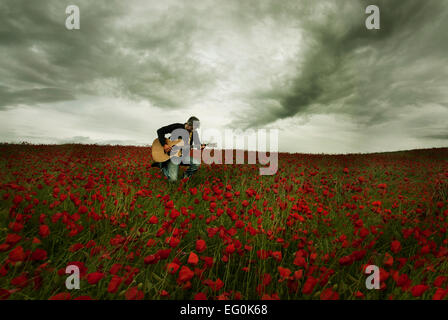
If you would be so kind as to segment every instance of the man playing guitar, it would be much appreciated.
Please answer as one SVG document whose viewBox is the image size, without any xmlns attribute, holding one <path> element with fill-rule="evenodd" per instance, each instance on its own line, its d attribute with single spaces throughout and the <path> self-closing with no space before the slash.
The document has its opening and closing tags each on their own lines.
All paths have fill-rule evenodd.
<svg viewBox="0 0 448 320">
<path fill-rule="evenodd" d="M 199 126 L 199 119 L 193 116 L 192 115 L 185 124 L 179 123 L 175 123 L 159 128 L 157 132 L 158 139 L 164 150 L 168 155 L 173 147 L 166 143 L 165 135 L 168 134 L 172 135 L 173 131 L 179 132 L 179 130 L 186 130 L 189 136 L 189 143 L 190 147 L 203 149 L 205 147 L 200 144 L 199 136 L 196 130 Z M 170 159 L 164 162 L 156 162 L 152 164 L 152 167 L 159 167 L 167 178 L 171 181 L 176 181 L 178 177 L 178 172 L 180 163 L 172 160 L 174 159 Z M 192 176 L 199 168 L 201 162 L 188 154 L 188 157 L 184 157 L 188 160 L 186 164 L 188 167 L 184 174 L 183 178 Z M 179 138 L 178 136 L 173 138 Z"/>
</svg>

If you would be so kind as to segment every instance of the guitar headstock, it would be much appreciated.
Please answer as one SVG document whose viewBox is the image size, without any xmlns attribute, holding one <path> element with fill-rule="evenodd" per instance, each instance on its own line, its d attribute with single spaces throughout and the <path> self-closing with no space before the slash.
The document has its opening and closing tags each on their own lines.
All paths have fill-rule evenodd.
<svg viewBox="0 0 448 320">
<path fill-rule="evenodd" d="M 201 151 L 202 150 L 206 147 L 215 148 L 217 147 L 217 143 L 202 143 L 200 147 Z M 197 148 L 197 146 L 192 145 L 192 147 L 191 145 L 192 149 Z"/>
<path fill-rule="evenodd" d="M 215 148 L 217 147 L 217 143 L 204 143 L 206 144 L 201 144 L 201 147 L 208 147 Z"/>
</svg>

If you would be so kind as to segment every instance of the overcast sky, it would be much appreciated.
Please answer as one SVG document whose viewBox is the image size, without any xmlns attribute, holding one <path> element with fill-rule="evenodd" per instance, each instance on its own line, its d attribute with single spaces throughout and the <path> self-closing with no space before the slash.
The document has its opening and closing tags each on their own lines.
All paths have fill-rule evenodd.
<svg viewBox="0 0 448 320">
<path fill-rule="evenodd" d="M 175 122 L 184 122 L 191 114 L 200 118 L 202 128 L 279 129 L 280 151 L 322 153 L 372 152 L 448 146 L 448 0 L 365 1 L 361 0 L 240 0 L 234 1 L 76 0 L 1 0 L 0 5 L 0 138 L 6 142 L 60 143 L 73 142 L 147 145 L 154 141 L 158 127 Z M 65 27 L 65 8 L 71 4 L 79 5 L 81 29 L 69 31 Z M 367 30 L 365 9 L 370 3 L 380 7 L 381 30 Z"/>
</svg>

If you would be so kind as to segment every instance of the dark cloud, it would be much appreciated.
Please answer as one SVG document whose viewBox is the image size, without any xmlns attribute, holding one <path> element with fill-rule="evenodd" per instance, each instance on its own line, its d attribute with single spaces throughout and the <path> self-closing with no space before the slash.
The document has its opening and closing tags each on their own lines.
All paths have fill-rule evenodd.
<svg viewBox="0 0 448 320">
<path fill-rule="evenodd" d="M 75 98 L 69 90 L 58 88 L 27 89 L 14 91 L 11 89 L 6 87 L 0 86 L 0 108 L 20 104 L 27 104 L 31 101 L 34 103 L 38 102 L 41 103 L 49 103 L 63 101 L 74 100 Z"/>
<path fill-rule="evenodd" d="M 200 96 L 202 88 L 211 84 L 212 80 L 188 54 L 191 48 L 191 36 L 195 33 L 196 23 L 184 12 L 166 6 L 160 15 L 153 13 L 151 7 L 143 6 L 141 11 L 136 17 L 142 20 L 132 20 L 134 13 L 130 4 L 115 0 L 83 1 L 69 1 L 51 0 L 35 1 L 17 0 L 0 3 L 0 46 L 2 50 L 0 54 L 0 75 L 4 87 L 0 92 L 1 107 L 18 104 L 26 104 L 31 105 L 65 99 L 69 100 L 84 94 L 98 95 L 98 85 L 114 82 L 116 86 L 112 88 L 115 94 L 137 100 L 146 100 L 158 107 L 180 108 L 184 103 Z M 79 5 L 81 15 L 81 29 L 70 31 L 65 28 L 65 7 L 71 4 Z M 49 97 L 53 92 L 54 98 Z"/>
<path fill-rule="evenodd" d="M 443 1 L 421 1 L 417 0 L 397 1 L 385 1 L 374 1 L 381 11 L 381 30 L 367 30 L 364 24 L 366 16 L 363 10 L 372 2 L 364 1 L 340 1 L 336 2 L 316 1 L 302 1 L 303 7 L 290 11 L 290 19 L 297 17 L 305 36 L 306 50 L 305 57 L 297 68 L 297 75 L 288 88 L 274 86 L 270 91 L 251 93 L 247 99 L 251 105 L 265 104 L 272 107 L 257 108 L 257 114 L 244 116 L 236 123 L 246 127 L 263 126 L 280 119 L 316 113 L 342 113 L 350 115 L 358 124 L 371 125 L 387 121 L 397 116 L 404 107 L 411 105 L 424 105 L 430 103 L 439 103 L 443 105 L 448 99 L 445 89 L 448 82 L 446 67 L 447 63 L 448 35 L 447 3 Z"/>
</svg>

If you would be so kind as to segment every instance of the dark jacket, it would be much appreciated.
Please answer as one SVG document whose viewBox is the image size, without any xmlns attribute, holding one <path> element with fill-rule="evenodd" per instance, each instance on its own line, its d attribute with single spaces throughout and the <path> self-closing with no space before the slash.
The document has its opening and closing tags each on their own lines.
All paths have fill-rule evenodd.
<svg viewBox="0 0 448 320">
<path fill-rule="evenodd" d="M 174 130 L 179 129 L 183 129 L 188 132 L 186 133 L 189 135 L 188 131 L 185 128 L 185 124 L 179 123 L 175 123 L 168 125 L 161 128 L 157 130 L 158 139 L 163 147 L 166 143 L 166 139 L 165 135 L 168 134 L 172 135 L 171 134 Z M 190 141 L 190 145 L 195 148 L 200 148 L 201 144 L 200 141 L 199 136 L 196 130 L 194 130 L 193 133 L 192 138 Z M 172 137 L 175 139 L 181 138 L 179 137 Z"/>
</svg>

